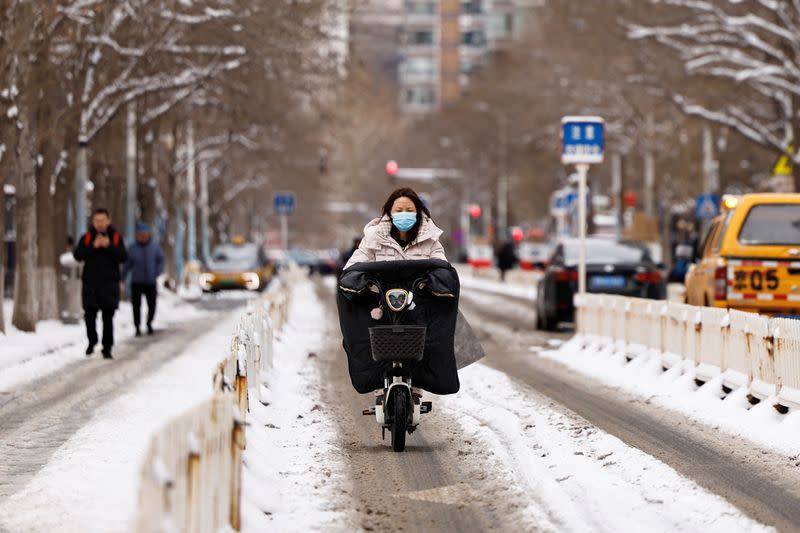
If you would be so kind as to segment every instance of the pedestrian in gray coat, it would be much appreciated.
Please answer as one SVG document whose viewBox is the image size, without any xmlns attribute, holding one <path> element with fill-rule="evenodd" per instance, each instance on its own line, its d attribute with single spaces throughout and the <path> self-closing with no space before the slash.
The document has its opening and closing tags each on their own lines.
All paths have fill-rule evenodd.
<svg viewBox="0 0 800 533">
<path fill-rule="evenodd" d="M 148 305 L 147 327 L 148 335 L 153 333 L 152 323 L 155 315 L 157 294 L 157 278 L 163 272 L 164 264 L 164 255 L 160 246 L 152 240 L 149 226 L 141 222 L 136 225 L 136 243 L 129 248 L 127 260 L 124 267 L 123 275 L 125 280 L 130 274 L 131 282 L 131 301 L 133 309 L 133 318 L 136 336 L 141 336 L 140 324 L 141 300 L 144 294 Z"/>
</svg>

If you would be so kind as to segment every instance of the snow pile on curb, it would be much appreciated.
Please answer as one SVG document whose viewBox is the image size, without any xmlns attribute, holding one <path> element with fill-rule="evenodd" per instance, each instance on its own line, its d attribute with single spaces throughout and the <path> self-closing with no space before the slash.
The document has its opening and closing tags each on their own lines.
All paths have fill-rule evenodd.
<svg viewBox="0 0 800 533">
<path fill-rule="evenodd" d="M 324 342 L 324 324 L 328 319 L 311 282 L 306 279 L 293 286 L 287 323 L 274 337 L 273 367 L 263 369 L 266 380 L 260 395 L 265 405 L 252 401 L 246 438 L 242 491 L 243 531 L 258 531 L 356 530 L 348 516 L 351 511 L 340 498 L 343 494 L 339 488 L 349 484 L 342 451 L 337 443 L 334 423 L 326 415 L 320 393 L 320 375 L 312 360 Z"/>
<path fill-rule="evenodd" d="M 619 342 L 606 338 L 588 335 L 577 335 L 558 349 L 541 351 L 539 355 L 556 360 L 603 383 L 642 397 L 657 405 L 681 412 L 699 421 L 738 437 L 744 437 L 762 446 L 796 459 L 800 458 L 800 412 L 791 412 L 787 415 L 781 415 L 773 408 L 776 398 L 769 398 L 754 406 L 747 401 L 747 387 L 742 387 L 726 395 L 722 389 L 722 376 L 718 376 L 699 386 L 694 381 L 694 362 L 682 360 L 665 372 L 662 367 L 662 359 L 656 351 Z"/>
<path fill-rule="evenodd" d="M 772 530 L 753 521 L 722 498 L 699 487 L 656 459 L 626 444 L 578 417 L 561 411 L 553 403 L 532 390 L 518 386 L 504 374 L 478 363 L 460 372 L 462 390 L 457 397 L 442 397 L 443 411 L 455 417 L 464 429 L 468 453 L 482 454 L 495 467 L 484 474 L 500 479 L 499 485 L 511 487 L 522 495 L 513 498 L 525 508 L 523 515 L 529 523 L 519 525 L 519 530 L 556 531 L 642 531 L 751 532 Z"/>
</svg>

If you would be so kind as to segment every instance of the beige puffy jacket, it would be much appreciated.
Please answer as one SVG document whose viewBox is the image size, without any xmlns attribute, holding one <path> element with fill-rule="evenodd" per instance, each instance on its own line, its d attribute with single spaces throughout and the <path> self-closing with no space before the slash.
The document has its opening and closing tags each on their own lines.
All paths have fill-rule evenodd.
<svg viewBox="0 0 800 533">
<path fill-rule="evenodd" d="M 390 234 L 392 226 L 391 218 L 385 215 L 374 219 L 364 227 L 364 236 L 358 248 L 353 254 L 345 266 L 345 269 L 356 263 L 378 261 L 430 259 L 436 259 L 447 260 L 442 245 L 439 240 L 443 231 L 436 226 L 430 218 L 424 215 L 420 229 L 415 240 L 403 249 Z"/>
</svg>

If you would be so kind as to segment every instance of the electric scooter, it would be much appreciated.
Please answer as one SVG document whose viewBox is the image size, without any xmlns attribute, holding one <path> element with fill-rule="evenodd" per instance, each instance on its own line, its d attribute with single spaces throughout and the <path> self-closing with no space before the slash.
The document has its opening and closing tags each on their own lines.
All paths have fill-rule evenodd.
<svg viewBox="0 0 800 533">
<path fill-rule="evenodd" d="M 423 402 L 420 395 L 413 389 L 409 365 L 422 360 L 424 352 L 427 327 L 415 325 L 399 325 L 400 318 L 405 311 L 414 309 L 414 292 L 398 288 L 393 288 L 385 292 L 382 297 L 388 311 L 390 325 L 369 327 L 369 332 L 372 357 L 377 362 L 386 362 L 391 364 L 384 376 L 384 387 L 382 391 L 376 391 L 375 405 L 363 411 L 363 415 L 374 416 L 382 428 L 382 436 L 384 440 L 387 429 L 390 433 L 392 448 L 397 453 L 405 450 L 406 435 L 414 432 L 418 425 L 422 414 L 430 413 L 432 409 L 432 402 Z"/>
</svg>

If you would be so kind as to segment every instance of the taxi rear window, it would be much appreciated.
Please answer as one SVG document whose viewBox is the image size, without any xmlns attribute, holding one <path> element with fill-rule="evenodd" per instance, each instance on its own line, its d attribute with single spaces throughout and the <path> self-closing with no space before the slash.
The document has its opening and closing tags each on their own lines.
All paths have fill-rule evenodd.
<svg viewBox="0 0 800 533">
<path fill-rule="evenodd" d="M 754 206 L 750 209 L 739 233 L 739 242 L 745 245 L 800 245 L 800 204 L 764 204 Z"/>
</svg>

